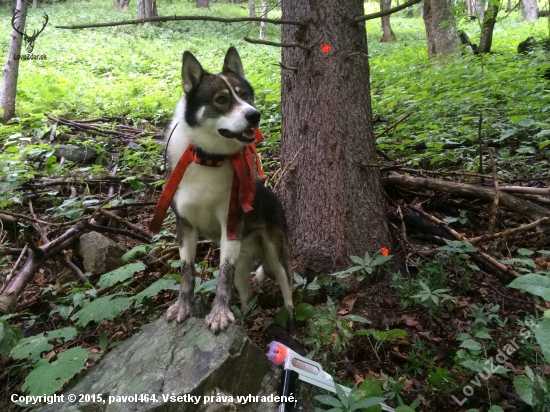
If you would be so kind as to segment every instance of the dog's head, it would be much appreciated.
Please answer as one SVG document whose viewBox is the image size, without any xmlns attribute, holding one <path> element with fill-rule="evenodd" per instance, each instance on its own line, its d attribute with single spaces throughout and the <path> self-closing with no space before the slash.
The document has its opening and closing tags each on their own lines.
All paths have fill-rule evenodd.
<svg viewBox="0 0 550 412">
<path fill-rule="evenodd" d="M 255 142 L 255 129 L 259 128 L 260 114 L 254 106 L 254 93 L 245 76 L 240 56 L 234 47 L 230 47 L 226 54 L 222 72 L 216 75 L 206 72 L 192 53 L 186 51 L 183 55 L 182 74 L 182 83 L 185 94 L 185 121 L 194 131 L 192 141 L 206 151 L 212 153 L 228 154 L 236 152 L 244 146 Z"/>
</svg>

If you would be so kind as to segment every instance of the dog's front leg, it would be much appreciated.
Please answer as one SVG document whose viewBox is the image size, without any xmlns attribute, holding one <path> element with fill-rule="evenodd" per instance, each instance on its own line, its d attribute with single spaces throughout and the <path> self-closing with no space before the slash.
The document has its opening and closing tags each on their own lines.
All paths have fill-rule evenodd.
<svg viewBox="0 0 550 412">
<path fill-rule="evenodd" d="M 195 277 L 195 268 L 194 264 L 196 251 L 196 246 L 198 238 L 198 232 L 186 219 L 177 216 L 176 221 L 177 237 L 181 262 L 181 275 L 180 290 L 178 300 L 167 309 L 167 321 L 175 320 L 180 323 L 187 319 L 191 314 L 192 303 L 194 291 Z"/>
<path fill-rule="evenodd" d="M 221 243 L 221 265 L 218 278 L 216 293 L 210 314 L 206 318 L 206 322 L 212 332 L 217 333 L 218 331 L 226 329 L 229 324 L 235 321 L 234 316 L 229 307 L 229 301 L 230 299 L 236 262 L 240 252 L 241 242 L 237 240 L 227 240 L 225 233 L 223 233 Z"/>
</svg>

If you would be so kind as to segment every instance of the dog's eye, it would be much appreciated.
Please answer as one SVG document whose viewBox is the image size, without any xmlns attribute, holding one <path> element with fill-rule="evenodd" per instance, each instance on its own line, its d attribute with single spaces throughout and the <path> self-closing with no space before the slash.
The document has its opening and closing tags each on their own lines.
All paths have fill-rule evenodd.
<svg viewBox="0 0 550 412">
<path fill-rule="evenodd" d="M 216 103 L 223 105 L 224 104 L 227 102 L 227 97 L 223 96 L 219 96 L 216 100 Z"/>
<path fill-rule="evenodd" d="M 249 96 L 247 92 L 243 92 L 242 94 L 241 92 L 241 97 L 243 100 L 247 100 Z"/>
</svg>

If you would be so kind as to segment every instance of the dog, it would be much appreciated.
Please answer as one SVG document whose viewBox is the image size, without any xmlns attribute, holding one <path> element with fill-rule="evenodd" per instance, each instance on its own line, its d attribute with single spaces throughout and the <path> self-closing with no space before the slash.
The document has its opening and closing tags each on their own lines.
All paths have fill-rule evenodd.
<svg viewBox="0 0 550 412">
<path fill-rule="evenodd" d="M 260 121 L 260 113 L 254 106 L 254 91 L 245 76 L 241 59 L 236 49 L 230 46 L 225 57 L 221 74 L 207 73 L 192 53 L 184 51 L 182 65 L 182 83 L 184 96 L 178 103 L 167 137 L 166 152 L 168 163 L 168 172 L 172 173 L 188 147 L 193 149 L 193 160 L 187 167 L 170 205 L 176 217 L 176 228 L 181 264 L 181 282 L 178 300 L 167 309 L 167 319 L 181 323 L 190 316 L 195 282 L 195 259 L 197 239 L 201 236 L 219 243 L 221 258 L 216 293 L 210 314 L 206 318 L 206 325 L 215 333 L 227 328 L 235 319 L 229 305 L 233 280 L 244 308 L 251 297 L 250 276 L 255 262 L 262 261 L 255 276 L 260 279 L 265 275 L 272 275 L 280 285 L 285 307 L 289 312 L 288 328 L 293 331 L 292 272 L 287 225 L 281 203 L 275 194 L 257 179 L 252 178 L 252 210 L 245 212 L 242 203 L 231 213 L 231 201 L 236 170 L 232 159 L 243 157 L 254 141 Z M 255 171 L 245 167 L 246 176 Z M 243 185 L 238 196 L 243 197 Z"/>
</svg>

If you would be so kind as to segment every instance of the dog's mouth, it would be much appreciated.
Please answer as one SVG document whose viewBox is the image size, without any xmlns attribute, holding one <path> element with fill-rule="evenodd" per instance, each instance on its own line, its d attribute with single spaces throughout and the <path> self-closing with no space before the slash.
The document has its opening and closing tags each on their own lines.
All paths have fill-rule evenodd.
<svg viewBox="0 0 550 412">
<path fill-rule="evenodd" d="M 255 135 L 255 128 L 251 128 L 239 133 L 233 132 L 227 129 L 218 129 L 218 133 L 222 136 L 226 138 L 234 138 L 242 142 L 246 143 L 250 143 L 254 142 L 256 138 Z"/>
</svg>

